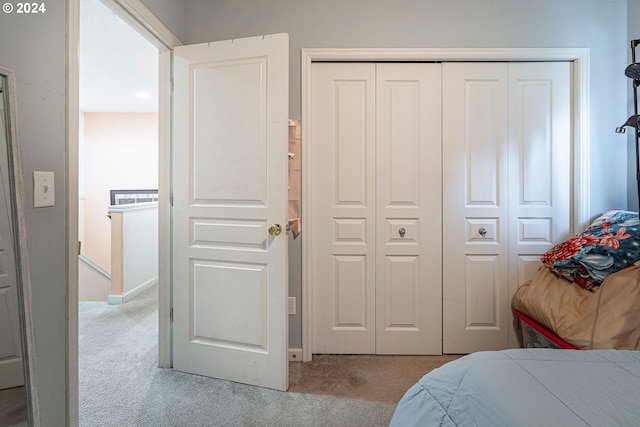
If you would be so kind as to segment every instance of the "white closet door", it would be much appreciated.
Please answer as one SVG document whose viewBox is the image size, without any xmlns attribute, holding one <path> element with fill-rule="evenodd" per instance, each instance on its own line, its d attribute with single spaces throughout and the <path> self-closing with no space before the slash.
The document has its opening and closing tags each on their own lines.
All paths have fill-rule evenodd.
<svg viewBox="0 0 640 427">
<path fill-rule="evenodd" d="M 509 161 L 509 176 L 510 194 L 509 198 L 510 276 L 510 297 L 515 292 L 518 286 L 535 275 L 541 264 L 539 256 L 571 234 L 571 107 L 570 62 L 541 63 L 510 63 L 509 68 L 509 138 L 510 142 Z M 510 336 L 510 347 L 518 346 L 515 333 Z"/>
<path fill-rule="evenodd" d="M 511 298 L 518 286 L 537 272 L 541 253 L 571 234 L 571 88 L 569 63 L 511 63 L 507 64 L 445 64 L 443 74 L 443 139 L 444 205 L 443 348 L 444 353 L 458 353 L 514 347 L 518 345 L 510 304 Z"/>
<path fill-rule="evenodd" d="M 375 64 L 313 63 L 312 71 L 311 106 L 313 113 L 311 123 L 312 144 L 308 149 L 312 158 L 311 213 L 310 235 L 313 240 L 311 253 L 313 316 L 313 353 L 375 354 L 375 109 Z"/>
<path fill-rule="evenodd" d="M 570 63 L 353 64 L 317 63 L 312 67 L 312 146 L 308 148 L 313 159 L 311 212 L 314 329 L 313 352 L 403 354 L 464 353 L 517 346 L 509 300 L 518 285 L 536 273 L 540 254 L 571 233 L 571 101 Z"/>
<path fill-rule="evenodd" d="M 508 210 L 508 153 L 507 110 L 508 67 L 507 63 L 445 63 L 443 67 L 443 329 L 443 353 L 466 353 L 480 350 L 499 349 L 508 347 L 509 321 L 508 269 L 509 265 Z"/>
<path fill-rule="evenodd" d="M 441 64 L 394 64 L 377 64 L 376 143 L 376 241 L 376 354 L 441 354 L 442 348 L 441 318 L 442 314 L 441 245 L 442 238 L 441 217 Z"/>
</svg>

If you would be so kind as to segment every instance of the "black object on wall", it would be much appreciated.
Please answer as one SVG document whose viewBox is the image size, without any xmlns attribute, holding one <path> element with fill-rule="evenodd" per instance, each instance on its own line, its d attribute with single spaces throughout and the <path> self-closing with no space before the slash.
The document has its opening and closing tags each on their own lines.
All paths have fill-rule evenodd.
<svg viewBox="0 0 640 427">
<path fill-rule="evenodd" d="M 640 39 L 630 41 L 631 43 L 632 63 L 627 66 L 625 70 L 625 75 L 633 81 L 634 110 L 634 114 L 628 118 L 624 124 L 616 129 L 616 133 L 625 133 L 627 127 L 632 127 L 635 132 L 635 145 L 636 167 L 636 175 L 637 189 L 639 208 L 640 210 L 640 148 L 639 144 L 640 136 L 640 117 L 638 113 L 638 88 L 640 85 L 640 63 L 636 63 L 636 49 L 640 43 Z"/>
</svg>

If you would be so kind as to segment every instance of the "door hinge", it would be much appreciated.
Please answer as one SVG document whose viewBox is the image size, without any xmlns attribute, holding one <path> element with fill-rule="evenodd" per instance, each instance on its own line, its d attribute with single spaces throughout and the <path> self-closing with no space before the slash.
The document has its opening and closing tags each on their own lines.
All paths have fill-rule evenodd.
<svg viewBox="0 0 640 427">
<path fill-rule="evenodd" d="M 174 78 L 171 78 L 171 92 L 175 91 L 174 90 Z"/>
<path fill-rule="evenodd" d="M 171 307 L 170 312 L 170 322 L 173 322 L 173 317 L 174 311 L 173 307 Z"/>
<path fill-rule="evenodd" d="M 172 193 L 171 191 L 170 196 L 170 206 L 173 207 L 174 203 L 173 191 Z"/>
</svg>

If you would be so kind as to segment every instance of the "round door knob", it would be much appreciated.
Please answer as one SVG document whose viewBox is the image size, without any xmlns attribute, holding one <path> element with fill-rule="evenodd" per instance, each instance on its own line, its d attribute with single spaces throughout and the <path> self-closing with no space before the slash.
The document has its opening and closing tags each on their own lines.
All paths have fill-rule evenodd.
<svg viewBox="0 0 640 427">
<path fill-rule="evenodd" d="M 481 227 L 480 229 L 479 227 L 478 233 L 484 238 L 487 233 L 487 232 L 485 228 Z"/>
<path fill-rule="evenodd" d="M 401 238 L 403 238 L 404 237 L 406 232 L 405 228 L 400 228 L 398 231 Z"/>
<path fill-rule="evenodd" d="M 282 227 L 280 224 L 276 223 L 271 226 L 270 226 L 268 230 L 269 234 L 273 236 L 277 236 L 281 234 L 282 232 Z"/>
</svg>

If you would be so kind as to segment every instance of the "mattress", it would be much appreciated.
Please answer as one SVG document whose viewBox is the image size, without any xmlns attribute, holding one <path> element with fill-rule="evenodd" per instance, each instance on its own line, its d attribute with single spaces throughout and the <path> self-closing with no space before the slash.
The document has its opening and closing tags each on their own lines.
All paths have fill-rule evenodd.
<svg viewBox="0 0 640 427">
<path fill-rule="evenodd" d="M 582 351 L 551 349 L 518 349 L 490 352 L 478 352 L 448 363 L 426 375 L 410 388 L 398 404 L 390 424 L 397 427 L 418 426 L 538 426 L 560 425 L 565 426 L 640 426 L 640 407 L 637 396 L 640 383 L 640 351 L 626 350 L 598 350 Z"/>
</svg>

